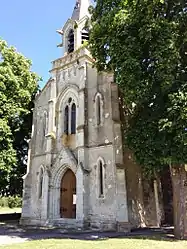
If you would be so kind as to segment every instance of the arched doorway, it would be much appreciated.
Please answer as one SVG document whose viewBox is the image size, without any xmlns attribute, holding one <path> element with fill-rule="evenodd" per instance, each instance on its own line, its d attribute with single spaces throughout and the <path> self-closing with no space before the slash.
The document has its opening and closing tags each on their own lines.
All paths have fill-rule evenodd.
<svg viewBox="0 0 187 249">
<path fill-rule="evenodd" d="M 60 214 L 61 218 L 76 218 L 76 178 L 74 173 L 69 169 L 68 169 L 63 176 L 61 181 L 60 202 Z"/>
</svg>

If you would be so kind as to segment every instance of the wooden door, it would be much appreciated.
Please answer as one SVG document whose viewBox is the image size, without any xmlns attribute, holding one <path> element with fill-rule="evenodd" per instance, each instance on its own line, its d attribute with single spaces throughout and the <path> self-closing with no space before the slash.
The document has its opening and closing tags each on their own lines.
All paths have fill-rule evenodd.
<svg viewBox="0 0 187 249">
<path fill-rule="evenodd" d="M 61 192 L 60 209 L 60 213 L 62 218 L 76 218 L 76 201 L 75 203 L 76 197 L 76 178 L 73 172 L 69 169 L 70 170 L 67 170 L 62 179 L 61 184 Z"/>
</svg>

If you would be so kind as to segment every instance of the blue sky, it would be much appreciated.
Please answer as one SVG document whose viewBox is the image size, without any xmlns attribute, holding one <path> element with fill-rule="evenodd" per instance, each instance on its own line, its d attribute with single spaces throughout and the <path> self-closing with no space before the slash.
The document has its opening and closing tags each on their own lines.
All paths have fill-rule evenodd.
<svg viewBox="0 0 187 249">
<path fill-rule="evenodd" d="M 61 43 L 60 36 L 56 32 L 56 30 L 62 27 L 65 23 L 67 19 L 71 16 L 74 6 L 76 0 L 15 0 L 7 0 L 1 2 L 0 27 L 0 37 L 7 41 L 9 45 L 12 45 L 17 48 L 17 50 L 23 54 L 28 58 L 32 60 L 33 65 L 32 68 L 38 75 L 42 77 L 44 81 L 40 84 L 43 86 L 49 77 L 49 73 L 48 72 L 51 68 L 51 61 L 58 58 L 62 56 L 62 48 L 57 48 L 57 44 Z"/>
</svg>

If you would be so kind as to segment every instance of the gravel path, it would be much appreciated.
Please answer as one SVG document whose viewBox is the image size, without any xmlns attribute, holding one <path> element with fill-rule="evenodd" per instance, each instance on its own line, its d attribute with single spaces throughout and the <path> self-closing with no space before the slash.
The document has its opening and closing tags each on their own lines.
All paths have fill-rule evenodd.
<svg viewBox="0 0 187 249">
<path fill-rule="evenodd" d="M 144 235 L 145 236 L 151 236 L 161 234 L 166 237 L 166 231 L 163 231 L 163 229 L 146 229 L 136 230 L 130 233 L 130 234 L 111 232 L 102 232 L 104 233 L 85 231 L 87 232 L 73 231 L 67 231 L 60 229 L 30 229 L 21 227 L 16 224 L 6 224 L 0 223 L 0 245 L 10 244 L 17 243 L 21 243 L 26 241 L 35 240 L 54 238 L 54 239 L 61 238 L 61 239 L 66 238 L 84 240 L 95 240 L 111 238 L 127 237 L 140 236 Z M 172 233 L 172 230 L 170 230 L 170 233 Z"/>
</svg>

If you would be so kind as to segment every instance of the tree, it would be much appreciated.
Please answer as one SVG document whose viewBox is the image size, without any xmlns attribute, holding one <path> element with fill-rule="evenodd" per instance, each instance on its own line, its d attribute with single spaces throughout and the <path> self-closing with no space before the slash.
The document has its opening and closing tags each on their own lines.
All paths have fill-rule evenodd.
<svg viewBox="0 0 187 249">
<path fill-rule="evenodd" d="M 7 43 L 0 39 L 0 115 L 0 182 L 1 194 L 8 194 L 11 190 L 11 194 L 16 194 L 20 193 L 20 187 L 21 177 L 25 171 L 26 157 L 28 146 L 28 140 L 30 135 L 32 120 L 32 115 L 33 97 L 38 87 L 37 83 L 38 81 L 38 77 L 35 73 L 31 72 L 31 61 L 27 59 L 22 55 L 16 51 L 15 47 L 8 47 Z M 14 182 L 11 186 L 9 185 Z"/>
<path fill-rule="evenodd" d="M 170 164 L 173 179 L 175 224 L 175 235 L 179 238 L 183 238 L 185 233 L 184 220 L 185 201 L 184 194 L 185 191 L 184 182 L 186 175 L 184 171 L 184 165 L 187 161 L 187 2 L 182 0 L 155 0 L 151 1 L 147 0 L 97 0 L 95 8 L 91 8 L 92 16 L 92 28 L 90 38 L 90 49 L 93 56 L 96 60 L 96 65 L 99 70 L 113 70 L 116 81 L 120 86 L 123 92 L 124 100 L 127 107 L 128 122 L 128 126 L 125 131 L 125 140 L 131 150 L 133 151 L 137 161 L 141 164 L 145 172 L 151 174 L 161 171 L 165 164 Z"/>
</svg>

